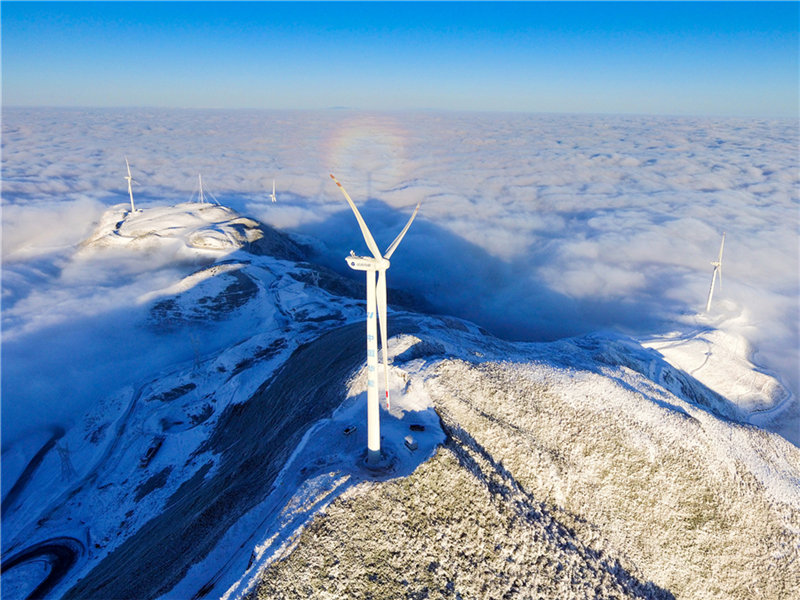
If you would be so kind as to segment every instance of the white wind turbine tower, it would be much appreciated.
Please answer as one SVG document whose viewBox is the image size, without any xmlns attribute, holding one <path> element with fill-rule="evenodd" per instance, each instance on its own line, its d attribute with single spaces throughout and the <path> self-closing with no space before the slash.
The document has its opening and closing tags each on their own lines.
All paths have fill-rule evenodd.
<svg viewBox="0 0 800 600">
<path fill-rule="evenodd" d="M 719 274 L 720 287 L 721 287 L 722 273 L 721 271 L 723 250 L 725 241 L 725 232 L 723 232 L 719 253 L 718 260 L 710 262 L 713 265 L 712 278 L 709 291 L 706 308 L 706 312 L 710 311 L 711 304 L 717 275 Z"/>
<path fill-rule="evenodd" d="M 379 406 L 377 384 L 377 337 L 376 316 L 379 320 L 380 326 L 386 402 L 388 408 L 389 396 L 387 346 L 387 310 L 386 271 L 390 265 L 389 259 L 408 230 L 420 207 L 418 203 L 406 225 L 390 245 L 382 257 L 374 239 L 358 210 L 341 183 L 331 174 L 330 176 L 340 189 L 354 213 L 365 241 L 373 256 L 369 257 L 356 256 L 352 250 L 346 261 L 350 268 L 366 272 L 367 356 L 368 383 L 367 390 L 368 446 L 367 463 L 374 464 L 380 460 L 380 433 Z M 376 271 L 378 274 L 376 285 Z"/>
<path fill-rule="evenodd" d="M 202 175 L 198 172 L 198 181 L 199 187 L 198 198 L 198 202 L 202 204 L 206 204 L 206 192 L 216 204 L 219 205 L 219 202 L 211 191 L 204 190 L 202 180 Z M 191 197 L 194 198 L 194 195 Z"/>
<path fill-rule="evenodd" d="M 126 164 L 127 170 L 127 176 L 124 178 L 127 180 L 131 206 L 131 213 L 135 212 L 135 208 L 132 191 L 132 185 L 135 181 L 132 177 L 129 164 L 127 157 L 125 157 Z"/>
<path fill-rule="evenodd" d="M 205 203 L 202 182 L 202 177 L 200 173 L 198 174 L 199 186 L 199 190 L 198 199 L 199 203 L 203 204 Z"/>
<path fill-rule="evenodd" d="M 276 201 L 276 196 L 275 181 L 273 178 L 273 186 L 272 193 L 270 196 L 272 202 L 275 203 Z"/>
</svg>

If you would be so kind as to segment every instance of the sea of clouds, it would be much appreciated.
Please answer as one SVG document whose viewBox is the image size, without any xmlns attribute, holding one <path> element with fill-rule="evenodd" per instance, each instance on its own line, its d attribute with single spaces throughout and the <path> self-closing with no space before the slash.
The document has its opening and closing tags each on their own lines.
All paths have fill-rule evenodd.
<svg viewBox="0 0 800 600">
<path fill-rule="evenodd" d="M 2 359 L 3 435 L 14 437 L 7 418 L 27 406 L 44 413 L 75 384 L 87 402 L 114 384 L 133 383 L 137 359 L 148 351 L 133 339 L 139 319 L 122 310 L 138 296 L 171 280 L 169 257 L 148 256 L 142 261 L 81 263 L 74 254 L 107 206 L 128 201 L 124 157 L 130 160 L 138 206 L 187 201 L 196 189 L 198 172 L 220 202 L 290 233 L 317 252 L 317 259 L 344 273 L 347 252 L 368 253 L 352 215 L 328 173 L 334 173 L 359 206 L 380 247 L 386 247 L 402 227 L 416 203 L 423 201 L 419 216 L 392 259 L 388 285 L 416 293 L 432 310 L 468 318 L 502 337 L 520 340 L 547 340 L 610 328 L 638 336 L 657 335 L 731 321 L 753 347 L 757 364 L 776 373 L 797 397 L 800 360 L 800 314 L 798 121 L 715 118 L 414 112 L 410 113 L 225 111 L 138 109 L 2 109 Z M 727 232 L 722 282 L 709 318 L 701 317 L 722 233 Z M 83 368 L 70 380 L 63 371 L 75 349 L 87 343 L 104 368 Z M 274 177 L 279 202 L 268 201 Z M 119 360 L 103 360 L 112 344 Z"/>
</svg>

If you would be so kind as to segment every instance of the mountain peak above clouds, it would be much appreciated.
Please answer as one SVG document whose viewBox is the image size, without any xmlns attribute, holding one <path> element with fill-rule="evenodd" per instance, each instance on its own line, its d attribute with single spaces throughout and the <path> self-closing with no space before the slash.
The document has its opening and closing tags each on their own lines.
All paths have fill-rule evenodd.
<svg viewBox="0 0 800 600">
<path fill-rule="evenodd" d="M 751 598 L 754 589 L 780 599 L 800 584 L 792 567 L 800 558 L 800 450 L 778 436 L 741 423 L 743 408 L 628 337 L 601 333 L 547 343 L 511 343 L 494 337 L 467 321 L 394 309 L 389 315 L 390 384 L 394 406 L 380 415 L 391 467 L 381 474 L 364 470 L 366 384 L 363 286 L 307 261 L 304 250 L 284 234 L 216 204 L 184 203 L 129 212 L 124 204 L 110 208 L 70 261 L 95 273 L 98 296 L 114 291 L 135 313 L 119 334 L 133 346 L 112 360 L 137 367 L 127 379 L 102 379 L 97 370 L 82 374 L 99 388 L 98 400 L 73 420 L 4 450 L 3 544 L 4 596 L 24 598 L 31 590 L 66 597 L 310 597 L 325 591 L 339 597 L 461 597 L 498 596 L 673 598 Z M 72 561 L 32 584 L 21 565 L 62 554 Z M 85 328 L 104 316 L 86 315 Z"/>
<path fill-rule="evenodd" d="M 253 220 L 239 215 L 231 209 L 217 204 L 187 202 L 171 206 L 162 206 L 139 209 L 132 212 L 123 205 L 118 205 L 105 212 L 92 235 L 81 244 L 81 250 L 88 251 L 104 248 L 121 248 L 153 250 L 161 246 L 181 244 L 185 247 L 178 251 L 188 256 L 215 258 L 242 248 L 258 253 L 264 253 L 271 250 L 271 254 L 291 255 L 296 259 L 301 258 L 301 251 L 296 247 L 289 250 L 289 243 L 283 253 L 271 247 L 263 247 L 265 235 L 265 227 Z"/>
</svg>

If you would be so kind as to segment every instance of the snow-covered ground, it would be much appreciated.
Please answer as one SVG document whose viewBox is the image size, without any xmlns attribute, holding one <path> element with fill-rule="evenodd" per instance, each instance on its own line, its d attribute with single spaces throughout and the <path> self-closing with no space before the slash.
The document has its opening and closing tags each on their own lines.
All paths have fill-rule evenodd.
<svg viewBox="0 0 800 600">
<path fill-rule="evenodd" d="M 152 259 L 174 282 L 167 286 L 161 277 L 137 279 L 108 269 L 107 291 L 139 308 L 121 337 L 140 337 L 151 353 L 138 356 L 138 368 L 108 387 L 100 386 L 96 398 L 72 422 L 56 422 L 7 444 L 3 454 L 3 512 L 4 594 L 22 598 L 32 591 L 60 596 L 142 596 L 193 597 L 199 593 L 238 598 L 260 588 L 262 572 L 294 551 L 309 520 L 349 490 L 411 474 L 446 439 L 439 420 L 445 418 L 449 437 L 496 435 L 457 412 L 441 395 L 444 380 L 451 394 L 471 404 L 490 402 L 479 414 L 512 411 L 501 420 L 544 436 L 542 419 L 517 412 L 513 388 L 536 391 L 544 367 L 544 385 L 578 406 L 588 394 L 598 396 L 599 410 L 617 422 L 622 415 L 637 415 L 624 433 L 635 437 L 662 418 L 642 410 L 651 405 L 681 422 L 687 414 L 703 421 L 708 443 L 743 466 L 768 500 L 789 507 L 789 527 L 800 505 L 800 470 L 796 449 L 786 443 L 770 453 L 732 425 L 788 399 L 778 383 L 762 373 L 760 389 L 752 384 L 731 388 L 732 400 L 709 389 L 686 372 L 674 368 L 658 354 L 619 334 L 600 334 L 563 342 L 528 344 L 504 342 L 459 319 L 390 312 L 391 409 L 381 411 L 386 466 L 378 470 L 366 468 L 363 287 L 304 261 L 302 250 L 287 237 L 221 206 L 183 203 L 128 212 L 124 204 L 112 207 L 72 256 L 73 264 L 125 263 Z M 639 538 L 604 535 L 607 542 L 672 586 L 679 568 L 637 556 Z M 733 351 L 730 356 L 711 354 L 715 364 L 733 378 L 747 378 L 754 368 Z M 557 482 L 572 475 L 555 472 L 540 482 L 560 507 L 575 501 Z M 659 348 L 675 362 L 693 356 L 696 337 Z M 159 352 L 189 335 L 194 352 L 188 357 Z M 533 384 L 514 375 L 511 389 L 498 373 L 532 369 Z M 607 471 L 620 458 L 602 451 L 598 459 Z M 670 439 L 677 434 L 666 420 L 655 428 Z M 648 515 L 628 515 L 634 531 Z M 510 448 L 503 443 L 489 451 L 498 458 Z M 501 460 L 510 464 L 525 457 L 512 453 Z M 626 478 L 616 475 L 614 485 L 624 489 Z M 91 312 L 81 316 L 88 324 L 98 317 Z M 135 583 L 130 580 L 131 564 L 137 565 Z"/>
<path fill-rule="evenodd" d="M 394 364 L 414 365 L 444 424 L 448 442 L 408 479 L 349 489 L 303 532 L 295 549 L 267 568 L 256 586 L 256 598 L 303 598 L 322 590 L 320 597 L 466 597 L 766 599 L 791 600 L 800 584 L 800 451 L 778 436 L 724 418 L 737 408 L 629 338 L 605 333 L 548 343 L 510 344 L 489 340 L 467 330 L 446 332 L 427 321 L 417 336 L 442 342 L 445 354 L 422 352 L 408 362 L 396 356 Z M 481 356 L 468 350 L 482 347 Z"/>
<path fill-rule="evenodd" d="M 495 460 L 515 461 L 497 430 L 497 409 L 510 422 L 507 386 L 536 377 L 537 360 L 551 372 L 546 383 L 576 407 L 594 389 L 601 404 L 634 438 L 643 427 L 690 445 L 691 431 L 653 425 L 663 414 L 702 421 L 704 438 L 694 457 L 713 471 L 713 457 L 733 453 L 734 479 L 755 477 L 758 502 L 787 505 L 786 527 L 796 527 L 798 485 L 797 448 L 740 422 L 753 424 L 800 444 L 797 392 L 797 183 L 795 122 L 451 115 L 389 115 L 262 113 L 4 110 L 3 160 L 2 545 L 5 566 L 27 548 L 33 555 L 3 574 L 3 596 L 20 597 L 48 576 L 40 557 L 66 573 L 49 592 L 69 596 L 241 596 L 255 584 L 261 570 L 299 546 L 302 528 L 337 497 L 358 494 L 379 481 L 411 474 L 446 437 L 439 424 L 463 378 L 466 402 L 491 405 L 451 422 L 479 441 Z M 391 304 L 394 285 L 423 297 L 414 303 L 478 322 L 397 311 L 390 313 L 393 407 L 382 416 L 390 469 L 374 473 L 359 465 L 364 446 L 363 283 L 339 276 L 346 252 L 362 248 L 355 221 L 334 190 L 325 189 L 328 169 L 338 173 L 383 247 L 422 198 L 423 208 L 388 271 Z M 540 497 L 615 527 L 599 505 L 577 503 L 571 489 L 593 484 L 562 473 L 549 480 L 524 469 L 514 475 L 536 483 Z M 684 571 L 674 565 L 650 560 L 640 531 L 629 536 L 603 535 L 612 547 L 656 572 L 668 589 Z M 708 316 L 701 314 L 721 229 L 727 230 L 725 281 Z M 130 137 L 138 211 L 131 214 L 115 148 L 119 138 Z M 220 199 L 236 209 L 187 201 L 199 169 Z M 615 487 L 632 483 L 613 469 L 614 453 L 602 446 L 598 460 Z M 537 340 L 581 333 L 574 341 L 535 344 L 502 342 L 478 326 L 518 339 Z M 537 436 L 534 410 L 512 435 Z M 273 175 L 278 180 L 278 203 L 266 198 Z M 575 408 L 573 435 L 587 415 Z M 286 236 L 246 215 L 284 227 Z M 419 445 L 413 452 L 402 443 L 407 434 Z M 138 564 L 135 587 L 126 570 Z M 783 527 L 766 508 L 770 527 Z M 618 332 L 583 335 L 600 327 Z"/>
<path fill-rule="evenodd" d="M 111 361 L 89 365 L 81 376 L 93 378 L 98 390 L 81 413 L 79 401 L 68 402 L 70 419 L 50 414 L 50 425 L 6 443 L 3 454 L 3 553 L 11 562 L 23 549 L 31 553 L 55 540 L 64 553 L 78 547 L 71 559 L 77 562 L 51 593 L 60 594 L 118 550 L 128 561 L 152 551 L 153 535 L 142 542 L 136 535 L 182 501 L 213 504 L 225 496 L 226 516 L 196 562 L 176 552 L 174 574 L 164 565 L 157 570 L 164 581 L 141 579 L 139 588 L 105 582 L 82 593 L 152 595 L 154 590 L 190 596 L 211 582 L 220 595 L 244 573 L 253 573 L 293 536 L 306 519 L 338 493 L 359 482 L 408 475 L 445 439 L 430 403 L 401 370 L 391 372 L 396 401 L 383 419 L 384 447 L 390 466 L 375 474 L 361 465 L 366 443 L 364 374 L 353 376 L 349 395 L 338 397 L 340 380 L 349 378 L 365 356 L 363 300 L 326 293 L 324 286 L 363 291 L 360 287 L 302 261 L 302 251 L 287 238 L 223 207 L 209 204 L 185 203 L 130 211 L 122 204 L 106 211 L 95 230 L 75 251 L 70 260 L 86 273 L 98 262 L 124 267 L 127 263 L 156 261 L 154 278 L 127 274 L 136 283 L 120 282 L 121 274 L 109 268 L 103 288 L 137 316 L 120 324 L 120 338 L 136 337 L 136 368 L 123 374 Z M 244 465 L 260 470 L 247 498 L 230 499 L 217 489 L 182 500 L 181 488 L 196 477 L 229 481 Z M 243 444 L 248 435 L 226 431 L 238 417 L 236 405 L 255 405 L 254 397 L 273 405 L 237 427 L 250 427 L 253 446 L 227 454 L 231 445 Z M 44 578 L 31 575 L 27 566 L 4 574 L 4 595 L 22 597 Z M 83 315 L 77 300 L 71 314 L 95 332 L 94 309 Z M 192 528 L 195 513 L 180 508 L 169 520 Z M 168 353 L 189 337 L 194 354 Z M 347 361 L 325 363 L 326 352 L 342 352 Z M 4 407 L 4 418 L 25 419 L 24 413 Z M 119 379 L 110 385 L 100 372 L 113 368 Z M 77 353 L 83 338 L 64 341 Z M 62 356 L 63 377 L 69 377 L 70 360 Z M 174 283 L 166 286 L 158 271 L 168 271 Z M 407 435 L 417 443 L 413 452 L 403 444 Z M 50 315 L 56 326 L 70 317 Z M 270 434 L 263 434 L 257 424 L 262 418 Z M 108 352 L 110 341 L 96 339 Z M 174 535 L 162 524 L 163 535 Z"/>
<path fill-rule="evenodd" d="M 800 446 L 800 407 L 795 396 L 791 393 L 780 374 L 766 369 L 760 365 L 761 358 L 749 340 L 753 337 L 752 319 L 729 301 L 721 303 L 733 314 L 722 314 L 713 318 L 703 315 L 696 318 L 694 327 L 682 331 L 643 339 L 643 346 L 657 350 L 671 364 L 701 382 L 733 403 L 739 411 L 737 419 L 778 433 L 796 445 Z"/>
</svg>

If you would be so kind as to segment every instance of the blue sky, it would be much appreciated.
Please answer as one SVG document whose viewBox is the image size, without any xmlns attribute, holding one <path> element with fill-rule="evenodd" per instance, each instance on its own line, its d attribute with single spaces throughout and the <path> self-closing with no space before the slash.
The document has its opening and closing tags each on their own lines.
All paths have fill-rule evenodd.
<svg viewBox="0 0 800 600">
<path fill-rule="evenodd" d="M 46 106 L 146 106 L 219 108 L 317 109 L 338 106 L 366 109 L 436 109 L 501 111 L 792 116 L 798 115 L 798 3 L 457 3 L 266 3 L 162 2 L 108 3 L 57 3 L 1 2 L 3 105 Z"/>
</svg>

